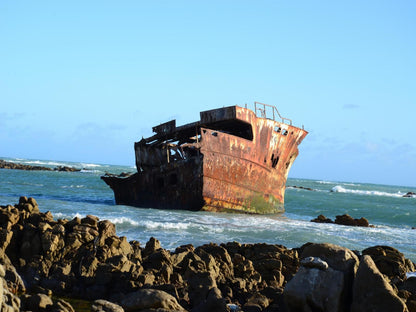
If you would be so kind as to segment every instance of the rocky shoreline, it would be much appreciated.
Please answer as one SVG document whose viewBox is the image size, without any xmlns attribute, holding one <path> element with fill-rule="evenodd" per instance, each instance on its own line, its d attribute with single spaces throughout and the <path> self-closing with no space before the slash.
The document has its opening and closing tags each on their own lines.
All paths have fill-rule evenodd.
<svg viewBox="0 0 416 312">
<path fill-rule="evenodd" d="M 270 311 L 416 311 L 416 278 L 408 274 L 415 271 L 415 264 L 394 248 L 386 246 L 374 246 L 359 252 L 331 244 L 320 244 L 308 243 L 298 248 L 289 249 L 282 245 L 227 243 L 219 244 L 208 244 L 196 247 L 191 245 L 179 246 L 173 251 L 163 249 L 156 238 L 151 238 L 143 245 L 137 241 L 128 242 L 125 237 L 117 237 L 114 223 L 90 215 L 72 220 L 55 220 L 50 212 L 40 212 L 36 199 L 21 197 L 17 205 L 0 206 L 0 311 L 75 311 L 70 303 L 58 297 L 86 299 L 91 303 L 90 311 L 195 311 L 243 311 L 247 312 Z"/>
<path fill-rule="evenodd" d="M 27 170 L 32 171 L 32 170 L 49 171 L 57 171 L 72 172 L 76 172 L 81 171 L 81 169 L 65 166 L 58 166 L 53 168 L 44 166 L 35 166 L 17 163 L 12 162 L 8 162 L 4 160 L 0 159 L 0 168 L 3 169 Z"/>
</svg>

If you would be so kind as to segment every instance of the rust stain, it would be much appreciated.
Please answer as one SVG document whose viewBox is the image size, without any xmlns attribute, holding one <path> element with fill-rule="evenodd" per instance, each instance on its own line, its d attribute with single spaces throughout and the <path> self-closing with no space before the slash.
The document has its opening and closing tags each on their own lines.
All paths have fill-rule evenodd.
<svg viewBox="0 0 416 312">
<path fill-rule="evenodd" d="M 134 143 L 137 172 L 128 178 L 108 175 L 101 177 L 114 190 L 116 203 L 141 207 L 255 213 L 275 213 L 283 211 L 285 186 L 289 170 L 299 152 L 298 146 L 307 134 L 305 130 L 291 125 L 291 120 L 284 118 L 272 107 L 274 117 L 276 111 L 281 120 L 267 119 L 266 112 L 268 105 L 257 103 L 255 111 L 237 106 L 232 106 L 201 112 L 199 121 L 178 127 L 174 120 L 152 128 L 156 135 Z M 256 115 L 257 110 L 261 111 L 261 118 Z"/>
</svg>

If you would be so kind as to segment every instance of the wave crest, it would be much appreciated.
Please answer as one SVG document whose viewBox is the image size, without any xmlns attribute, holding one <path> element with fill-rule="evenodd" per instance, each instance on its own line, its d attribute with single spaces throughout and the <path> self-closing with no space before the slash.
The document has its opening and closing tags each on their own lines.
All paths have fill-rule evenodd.
<svg viewBox="0 0 416 312">
<path fill-rule="evenodd" d="M 331 189 L 331 192 L 340 193 L 346 193 L 362 195 L 373 196 L 397 197 L 404 197 L 402 196 L 406 194 L 404 193 L 399 192 L 395 193 L 392 193 L 380 191 L 372 190 L 365 190 L 347 189 L 342 186 L 339 185 L 335 186 Z"/>
<path fill-rule="evenodd" d="M 189 228 L 190 224 L 186 223 L 178 222 L 177 223 L 173 222 L 162 222 L 148 221 L 144 223 L 145 227 L 149 229 L 155 229 L 174 230 L 185 230 Z"/>
</svg>

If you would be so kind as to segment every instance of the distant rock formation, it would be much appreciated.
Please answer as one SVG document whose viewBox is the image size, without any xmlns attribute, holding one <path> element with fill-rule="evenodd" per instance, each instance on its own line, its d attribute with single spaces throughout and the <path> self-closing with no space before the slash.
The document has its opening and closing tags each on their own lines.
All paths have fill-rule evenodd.
<svg viewBox="0 0 416 312">
<path fill-rule="evenodd" d="M 314 191 L 316 190 L 309 187 L 297 186 L 292 185 L 294 186 L 289 186 L 287 187 L 293 188 L 306 190 L 310 191 Z"/>
<path fill-rule="evenodd" d="M 5 169 L 30 170 L 29 171 L 35 170 L 50 171 L 57 171 L 74 172 L 81 171 L 81 169 L 65 166 L 58 166 L 54 168 L 42 166 L 35 166 L 17 163 L 9 162 L 0 159 L 0 168 Z"/>
<path fill-rule="evenodd" d="M 370 225 L 367 219 L 363 217 L 359 219 L 355 219 L 350 216 L 351 215 L 346 214 L 342 215 L 337 215 L 335 221 L 325 217 L 324 215 L 320 215 L 316 218 L 312 220 L 311 221 L 311 222 L 320 223 L 332 223 L 341 225 L 352 226 L 371 227 L 375 227 L 372 225 Z"/>
</svg>

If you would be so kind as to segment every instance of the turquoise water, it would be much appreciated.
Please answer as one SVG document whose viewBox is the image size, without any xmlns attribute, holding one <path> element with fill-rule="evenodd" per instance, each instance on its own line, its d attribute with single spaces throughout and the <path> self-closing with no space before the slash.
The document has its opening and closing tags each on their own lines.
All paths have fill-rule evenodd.
<svg viewBox="0 0 416 312">
<path fill-rule="evenodd" d="M 157 210 L 150 207 L 146 209 L 115 205 L 112 191 L 100 178 L 105 172 L 118 173 L 136 171 L 133 167 L 52 161 L 2 158 L 8 161 L 53 167 L 63 165 L 83 168 L 82 172 L 70 172 L 28 171 L 0 169 L 0 205 L 15 204 L 21 195 L 34 197 L 38 201 L 41 212 L 51 211 L 56 219 L 61 218 L 71 219 L 76 216 L 95 215 L 102 219 L 107 219 L 116 224 L 118 236 L 125 236 L 130 240 L 138 240 L 144 245 L 152 235 L 160 240 L 163 247 L 167 249 L 173 249 L 180 245 L 190 243 L 196 246 L 210 242 L 219 243 L 233 241 L 244 243 L 252 243 L 263 242 L 273 244 L 281 244 L 291 248 L 298 247 L 307 242 L 328 242 L 359 250 L 376 245 L 388 245 L 397 248 L 416 263 L 416 230 L 411 229 L 416 226 L 416 197 L 407 198 L 401 197 L 408 192 L 416 192 L 416 188 L 411 187 L 298 179 L 288 179 L 285 202 L 286 211 L 283 215 L 264 216 L 201 212 Z M 322 213 L 333 220 L 337 215 L 347 213 L 356 218 L 366 217 L 375 228 L 348 227 L 331 224 L 317 224 L 309 221 Z M 291 187 L 292 186 L 313 188 L 313 191 Z"/>
</svg>

